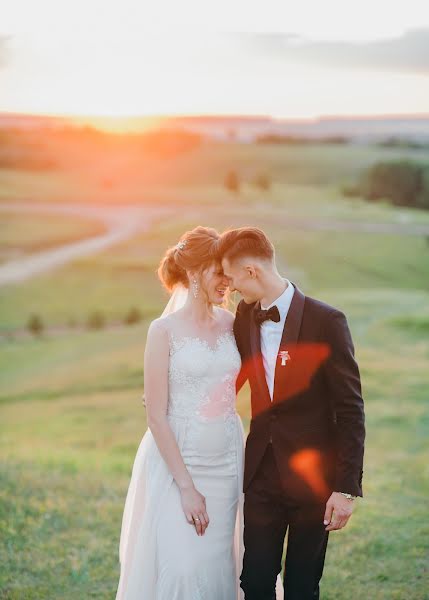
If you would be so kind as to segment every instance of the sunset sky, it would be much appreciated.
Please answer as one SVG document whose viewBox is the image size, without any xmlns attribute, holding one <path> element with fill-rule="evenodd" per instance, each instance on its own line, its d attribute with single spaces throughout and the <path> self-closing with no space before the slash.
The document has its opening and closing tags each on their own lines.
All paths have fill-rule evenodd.
<svg viewBox="0 0 429 600">
<path fill-rule="evenodd" d="M 283 2 L 264 1 L 264 10 L 251 10 L 252 2 L 164 2 L 89 0 L 0 0 L 0 111 L 52 114 L 99 115 L 119 116 L 165 114 L 254 114 L 288 118 L 310 118 L 323 115 L 411 114 L 429 113 L 429 10 L 422 0 L 391 2 L 383 0 L 348 3 L 340 0 Z"/>
</svg>

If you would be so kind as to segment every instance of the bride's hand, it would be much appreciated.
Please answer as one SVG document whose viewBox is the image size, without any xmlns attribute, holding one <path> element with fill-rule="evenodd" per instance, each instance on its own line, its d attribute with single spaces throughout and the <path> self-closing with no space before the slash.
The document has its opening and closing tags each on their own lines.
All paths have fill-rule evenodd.
<svg viewBox="0 0 429 600">
<path fill-rule="evenodd" d="M 182 506 L 188 523 L 195 526 L 196 531 L 198 535 L 203 535 L 209 523 L 209 518 L 206 509 L 206 503 L 205 498 L 194 486 L 180 489 Z"/>
</svg>

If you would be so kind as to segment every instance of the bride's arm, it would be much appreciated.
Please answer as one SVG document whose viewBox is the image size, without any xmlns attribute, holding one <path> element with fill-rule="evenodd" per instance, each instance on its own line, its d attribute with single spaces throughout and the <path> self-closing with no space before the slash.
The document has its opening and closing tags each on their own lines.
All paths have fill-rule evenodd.
<svg viewBox="0 0 429 600">
<path fill-rule="evenodd" d="M 205 511 L 205 499 L 195 488 L 193 480 L 185 465 L 174 435 L 167 418 L 168 392 L 168 374 L 169 350 L 168 333 L 157 319 L 151 323 L 148 332 L 144 360 L 144 380 L 145 398 L 148 426 L 152 433 L 159 450 L 180 490 L 182 497 L 182 505 L 188 521 L 193 524 L 192 517 L 198 516 L 202 523 L 202 533 L 208 524 L 208 517 Z"/>
<path fill-rule="evenodd" d="M 167 419 L 168 385 L 168 373 L 169 351 L 168 334 L 164 327 L 157 321 L 153 321 L 150 326 L 148 332 L 144 360 L 144 387 L 148 426 L 154 437 L 160 452 L 180 489 L 193 486 L 193 481 L 185 465 L 173 433 Z"/>
</svg>

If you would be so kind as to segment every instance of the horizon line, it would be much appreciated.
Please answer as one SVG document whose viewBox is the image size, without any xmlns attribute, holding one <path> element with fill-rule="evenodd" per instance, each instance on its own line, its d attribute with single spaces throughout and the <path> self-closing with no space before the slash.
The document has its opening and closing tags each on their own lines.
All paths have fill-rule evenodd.
<svg viewBox="0 0 429 600">
<path fill-rule="evenodd" d="M 46 118 L 72 120 L 81 119 L 115 120 L 117 121 L 139 119 L 158 120 L 175 119 L 224 119 L 259 120 L 261 119 L 279 122 L 314 122 L 326 120 L 375 120 L 392 119 L 396 120 L 403 119 L 429 119 L 429 112 L 424 113 L 381 113 L 359 114 L 339 114 L 329 113 L 305 117 L 296 117 L 278 116 L 266 113 L 212 113 L 208 112 L 182 113 L 159 113 L 124 115 L 110 115 L 59 113 L 31 112 L 0 110 L 0 116 Z"/>
</svg>

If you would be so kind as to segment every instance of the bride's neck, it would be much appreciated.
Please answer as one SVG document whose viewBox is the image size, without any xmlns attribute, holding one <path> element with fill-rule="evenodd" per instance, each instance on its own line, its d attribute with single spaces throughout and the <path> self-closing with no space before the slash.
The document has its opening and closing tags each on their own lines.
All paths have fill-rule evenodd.
<svg viewBox="0 0 429 600">
<path fill-rule="evenodd" d="M 195 323 L 203 325 L 208 325 L 213 322 L 214 316 L 214 307 L 212 303 L 208 303 L 207 301 L 199 297 L 195 298 L 191 291 L 183 308 L 184 315 Z"/>
</svg>

